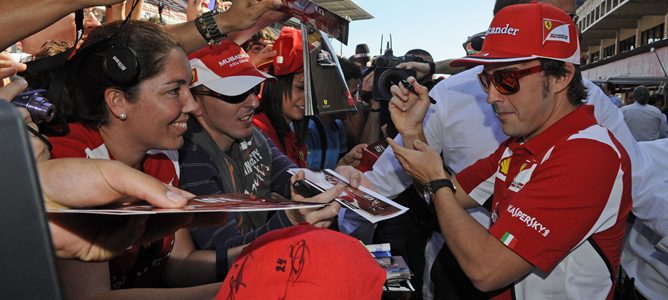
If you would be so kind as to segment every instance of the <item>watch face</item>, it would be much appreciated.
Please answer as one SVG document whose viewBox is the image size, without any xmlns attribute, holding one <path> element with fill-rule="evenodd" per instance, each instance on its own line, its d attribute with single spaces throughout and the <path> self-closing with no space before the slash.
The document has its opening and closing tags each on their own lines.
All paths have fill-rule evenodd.
<svg viewBox="0 0 668 300">
<path fill-rule="evenodd" d="M 425 186 L 423 189 L 423 197 L 426 201 L 430 202 L 431 200 L 431 195 L 429 187 Z"/>
</svg>

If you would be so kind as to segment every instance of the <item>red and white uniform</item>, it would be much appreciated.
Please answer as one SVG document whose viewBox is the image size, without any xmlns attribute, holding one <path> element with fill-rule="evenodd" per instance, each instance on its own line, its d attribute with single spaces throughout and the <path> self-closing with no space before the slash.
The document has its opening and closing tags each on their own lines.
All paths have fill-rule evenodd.
<svg viewBox="0 0 668 300">
<path fill-rule="evenodd" d="M 122 254 L 109 262 L 109 267 L 112 289 L 147 287 L 159 287 L 162 271 L 173 247 L 174 235 L 170 235 L 160 240 L 150 243 L 132 245 Z M 69 124 L 70 131 L 66 137 L 54 137 L 49 139 L 53 146 L 51 158 L 62 158 L 75 157 L 97 159 L 115 159 L 108 151 L 100 134 L 97 130 L 86 127 L 80 124 Z M 142 167 L 143 172 L 178 188 L 179 180 L 178 151 L 152 150 L 146 154 Z"/>
<path fill-rule="evenodd" d="M 506 246 L 535 267 L 530 274 L 514 283 L 511 287 L 492 298 L 499 299 L 611 299 L 615 275 L 619 262 L 627 215 L 631 207 L 631 169 L 630 160 L 625 150 L 610 132 L 597 124 L 593 114 L 593 107 L 583 105 L 529 141 L 522 144 L 520 139 L 512 138 L 502 143 L 492 155 L 479 161 L 462 171 L 457 177 L 464 190 L 481 204 L 493 194 L 492 224 L 488 231 L 503 242 Z"/>
</svg>

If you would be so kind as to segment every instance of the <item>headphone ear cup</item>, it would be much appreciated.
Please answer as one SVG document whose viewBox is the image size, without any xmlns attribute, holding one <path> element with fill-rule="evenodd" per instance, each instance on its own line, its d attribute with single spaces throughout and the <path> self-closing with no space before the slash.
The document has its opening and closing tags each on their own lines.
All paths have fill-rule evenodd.
<svg viewBox="0 0 668 300">
<path fill-rule="evenodd" d="M 139 74 L 139 65 L 135 51 L 131 47 L 114 45 L 105 52 L 103 63 L 104 70 L 108 79 L 119 86 L 126 87 L 131 86 L 135 84 Z"/>
</svg>

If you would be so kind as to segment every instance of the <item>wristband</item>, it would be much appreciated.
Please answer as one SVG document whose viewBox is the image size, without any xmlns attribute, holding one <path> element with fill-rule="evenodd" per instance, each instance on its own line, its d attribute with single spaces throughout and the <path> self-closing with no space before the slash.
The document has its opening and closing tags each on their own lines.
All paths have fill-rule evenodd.
<svg viewBox="0 0 668 300">
<path fill-rule="evenodd" d="M 217 9 L 215 9 L 204 13 L 200 16 L 195 19 L 195 25 L 198 31 L 203 38 L 210 44 L 217 44 L 227 37 L 227 35 L 220 32 L 217 25 L 215 21 L 215 17 L 220 11 Z"/>
<path fill-rule="evenodd" d="M 369 112 L 380 112 L 381 110 L 381 108 L 373 109 L 369 108 Z"/>
<path fill-rule="evenodd" d="M 432 75 L 435 74 L 436 70 L 436 67 L 434 62 L 428 62 L 429 68 L 430 68 L 429 73 L 428 75 Z"/>
</svg>

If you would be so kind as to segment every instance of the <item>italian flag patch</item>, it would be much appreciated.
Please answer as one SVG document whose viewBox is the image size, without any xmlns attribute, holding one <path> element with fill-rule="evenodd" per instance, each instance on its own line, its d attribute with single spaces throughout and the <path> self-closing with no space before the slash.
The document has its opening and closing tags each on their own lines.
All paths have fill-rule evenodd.
<svg viewBox="0 0 668 300">
<path fill-rule="evenodd" d="M 500 240 L 508 247 L 512 249 L 517 244 L 518 240 L 518 239 L 508 232 L 505 232 L 503 236 L 502 236 Z"/>
</svg>

